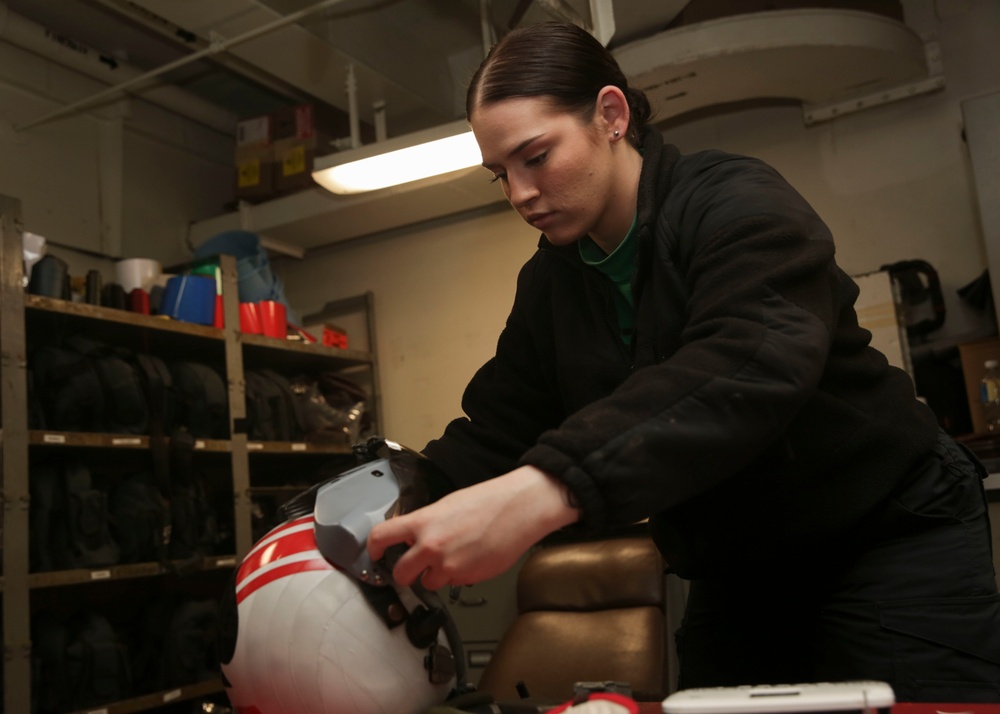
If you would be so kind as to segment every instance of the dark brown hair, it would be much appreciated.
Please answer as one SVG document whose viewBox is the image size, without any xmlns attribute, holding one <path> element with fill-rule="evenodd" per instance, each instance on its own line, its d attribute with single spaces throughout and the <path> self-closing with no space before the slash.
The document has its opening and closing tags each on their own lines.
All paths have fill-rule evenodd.
<svg viewBox="0 0 1000 714">
<path fill-rule="evenodd" d="M 632 145 L 638 147 L 640 134 L 651 114 L 648 99 L 641 90 L 630 88 L 626 77 L 609 51 L 589 33 L 570 23 L 546 22 L 518 28 L 510 32 L 494 45 L 470 81 L 466 103 L 466 114 L 468 119 L 476 107 L 515 97 L 547 97 L 558 106 L 586 121 L 592 119 L 598 92 L 607 85 L 618 87 L 624 94 L 631 111 L 627 137 Z"/>
</svg>

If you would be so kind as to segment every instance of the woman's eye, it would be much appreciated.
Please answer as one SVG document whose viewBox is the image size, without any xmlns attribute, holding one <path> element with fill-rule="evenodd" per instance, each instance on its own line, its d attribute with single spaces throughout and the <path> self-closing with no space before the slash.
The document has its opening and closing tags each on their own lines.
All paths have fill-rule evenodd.
<svg viewBox="0 0 1000 714">
<path fill-rule="evenodd" d="M 525 163 L 529 166 L 536 166 L 542 164 L 546 160 L 547 156 L 547 151 L 540 154 L 529 159 Z"/>
<path fill-rule="evenodd" d="M 498 180 L 502 181 L 506 178 L 506 174 L 496 174 L 490 179 L 490 183 L 494 183 L 498 181 Z"/>
</svg>

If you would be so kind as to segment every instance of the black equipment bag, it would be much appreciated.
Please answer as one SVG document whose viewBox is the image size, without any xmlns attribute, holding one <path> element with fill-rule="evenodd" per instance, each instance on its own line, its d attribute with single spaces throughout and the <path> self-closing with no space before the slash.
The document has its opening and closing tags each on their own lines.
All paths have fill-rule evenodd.
<svg viewBox="0 0 1000 714">
<path fill-rule="evenodd" d="M 158 356 L 137 352 L 134 356 L 134 364 L 147 400 L 149 415 L 149 441 L 154 481 L 163 497 L 169 496 L 170 470 L 170 445 L 169 435 L 176 422 L 178 407 L 178 399 L 173 384 L 173 378 L 167 363 Z"/>
<path fill-rule="evenodd" d="M 199 567 L 206 556 L 215 553 L 219 543 L 219 531 L 217 515 L 213 506 L 208 482 L 204 471 L 193 462 L 194 437 L 184 429 L 174 429 L 171 440 L 171 479 L 169 495 L 171 526 L 168 555 L 171 560 L 181 562 L 172 564 L 173 568 L 182 574 Z"/>
<path fill-rule="evenodd" d="M 127 648 L 106 617 L 95 612 L 82 612 L 63 619 L 47 612 L 33 617 L 32 634 L 33 703 L 38 714 L 59 714 L 63 712 L 94 707 L 124 699 L 131 695 L 131 675 Z"/>
<path fill-rule="evenodd" d="M 229 437 L 228 418 L 228 395 L 225 383 L 219 373 L 207 365 L 192 361 L 177 361 L 170 364 L 170 371 L 177 400 L 177 424 L 185 426 L 192 436 L 199 438 L 224 439 Z"/>
<path fill-rule="evenodd" d="M 322 372 L 316 379 L 302 375 L 291 380 L 291 387 L 296 399 L 297 409 L 306 441 L 317 443 L 329 443 L 352 444 L 357 442 L 370 427 L 370 417 L 367 410 L 368 396 L 361 387 L 349 379 L 332 372 Z"/>
<path fill-rule="evenodd" d="M 158 691 L 200 682 L 218 676 L 219 668 L 216 648 L 218 617 L 218 605 L 215 600 L 173 595 L 164 595 L 149 602 L 141 612 L 133 629 L 132 662 L 136 689 L 143 691 Z"/>
<path fill-rule="evenodd" d="M 170 369 L 165 361 L 157 356 L 138 352 L 133 355 L 134 364 L 147 402 L 149 414 L 149 432 L 151 436 L 168 434 L 175 423 L 177 412 L 177 396 Z"/>
<path fill-rule="evenodd" d="M 218 614 L 218 603 L 214 600 L 182 599 L 174 610 L 164 639 L 163 658 L 164 683 L 168 688 L 205 681 L 218 675 L 219 669 L 215 646 L 217 638 Z"/>
<path fill-rule="evenodd" d="M 199 476 L 187 483 L 174 486 L 171 493 L 170 504 L 171 534 L 168 549 L 169 559 L 187 561 L 193 567 L 207 556 L 213 554 L 217 549 L 219 534 L 217 520 L 203 479 Z M 182 573 L 188 569 L 179 566 Z"/>
<path fill-rule="evenodd" d="M 145 395 L 138 375 L 129 360 L 127 353 L 119 353 L 111 349 L 96 344 L 91 356 L 105 395 L 105 432 L 122 434 L 146 434 L 148 427 L 148 409 Z"/>
<path fill-rule="evenodd" d="M 272 370 L 266 369 L 245 371 L 247 415 L 247 431 L 249 439 L 267 441 L 293 441 L 302 438 L 302 431 L 295 397 L 289 380 Z"/>
<path fill-rule="evenodd" d="M 310 442 L 351 444 L 357 440 L 370 423 L 366 409 L 367 395 L 364 390 L 352 381 L 334 373 L 323 373 L 317 378 L 300 375 L 290 379 L 272 369 L 246 370 L 247 433 L 250 439 L 269 441 L 297 441 L 303 439 Z"/>
<path fill-rule="evenodd" d="M 120 562 L 125 563 L 156 562 L 166 564 L 171 533 L 171 506 L 158 487 L 149 471 L 141 471 L 126 476 L 116 487 L 112 494 L 113 534 L 120 548 Z"/>
<path fill-rule="evenodd" d="M 138 376 L 130 361 L 130 354 L 81 335 L 73 335 L 63 340 L 61 344 L 41 346 L 32 352 L 31 359 L 33 394 L 40 404 L 46 428 L 67 431 L 143 434 L 147 432 L 148 416 L 146 397 Z"/>
<path fill-rule="evenodd" d="M 89 469 L 80 462 L 56 460 L 39 464 L 30 473 L 30 532 L 29 553 L 32 572 L 83 568 L 105 567 L 119 562 L 119 547 L 112 537 L 107 494 L 93 486 Z"/>
<path fill-rule="evenodd" d="M 47 429 L 47 422 L 44 410 L 38 396 L 35 380 L 34 370 L 29 367 L 26 373 L 28 409 L 28 423 L 27 425 L 29 430 L 42 430 Z"/>
<path fill-rule="evenodd" d="M 29 394 L 29 412 L 40 412 L 45 428 L 54 430 L 92 432 L 103 430 L 105 407 L 105 396 L 100 379 L 90 359 L 79 351 L 59 345 L 47 345 L 36 348 L 31 354 L 29 362 L 33 388 Z"/>
</svg>

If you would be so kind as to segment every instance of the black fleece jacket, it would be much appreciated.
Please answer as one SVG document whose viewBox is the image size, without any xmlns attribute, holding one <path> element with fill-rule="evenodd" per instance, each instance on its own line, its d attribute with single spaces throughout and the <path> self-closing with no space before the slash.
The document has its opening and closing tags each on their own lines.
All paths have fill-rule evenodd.
<svg viewBox="0 0 1000 714">
<path fill-rule="evenodd" d="M 604 276 L 581 261 L 575 244 L 560 249 L 542 237 L 537 251 L 520 271 L 513 308 L 498 342 L 496 354 L 472 379 L 463 397 L 464 416 L 423 449 L 457 488 L 483 481 L 523 464 L 534 465 L 566 483 L 582 510 L 581 527 L 592 532 L 649 518 L 653 534 L 671 567 L 684 577 L 704 577 L 780 567 L 791 558 L 834 553 L 861 532 L 860 526 L 933 448 L 938 430 L 933 413 L 914 398 L 912 381 L 869 345 L 870 333 L 858 325 L 854 307 L 857 285 L 836 266 L 831 233 L 807 203 L 775 170 L 755 159 L 710 150 L 683 156 L 654 130 L 644 132 L 637 221 L 638 258 L 633 287 L 636 309 L 635 332 L 630 348 L 620 341 L 611 286 Z"/>
</svg>

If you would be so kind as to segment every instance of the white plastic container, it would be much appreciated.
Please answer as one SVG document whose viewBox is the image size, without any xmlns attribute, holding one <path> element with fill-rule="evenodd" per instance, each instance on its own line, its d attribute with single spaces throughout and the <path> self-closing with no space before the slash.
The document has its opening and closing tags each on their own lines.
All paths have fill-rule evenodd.
<svg viewBox="0 0 1000 714">
<path fill-rule="evenodd" d="M 156 282 L 157 278 L 162 272 L 162 265 L 157 260 L 142 258 L 119 260 L 115 265 L 115 282 L 122 286 L 126 294 L 137 288 L 148 292 Z"/>
</svg>

